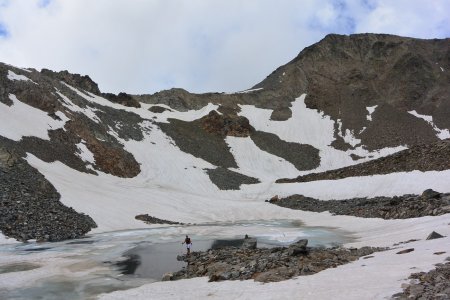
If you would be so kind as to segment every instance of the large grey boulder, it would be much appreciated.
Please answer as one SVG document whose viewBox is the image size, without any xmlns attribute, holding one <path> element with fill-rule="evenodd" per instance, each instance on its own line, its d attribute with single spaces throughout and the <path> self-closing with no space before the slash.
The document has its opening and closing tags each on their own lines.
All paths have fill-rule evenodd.
<svg viewBox="0 0 450 300">
<path fill-rule="evenodd" d="M 307 247 L 308 241 L 307 239 L 302 239 L 289 246 L 288 254 L 291 256 L 303 255 L 308 253 Z"/>
</svg>

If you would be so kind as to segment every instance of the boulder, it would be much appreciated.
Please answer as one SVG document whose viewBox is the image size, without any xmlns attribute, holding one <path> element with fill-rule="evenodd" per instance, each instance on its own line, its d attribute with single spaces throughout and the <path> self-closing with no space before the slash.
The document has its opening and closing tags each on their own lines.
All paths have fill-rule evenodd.
<svg viewBox="0 0 450 300">
<path fill-rule="evenodd" d="M 162 281 L 168 281 L 172 280 L 173 276 L 173 273 L 168 272 L 170 273 L 165 273 L 162 278 Z"/>
<path fill-rule="evenodd" d="M 422 194 L 422 198 L 425 199 L 429 199 L 438 198 L 440 197 L 440 193 L 435 191 L 431 189 L 429 189 L 425 190 Z"/>
<path fill-rule="evenodd" d="M 308 253 L 307 247 L 308 241 L 307 239 L 302 239 L 289 246 L 288 253 L 288 255 L 292 256 L 303 255 Z"/>
<path fill-rule="evenodd" d="M 243 245 L 242 243 L 241 248 L 246 249 L 256 249 L 257 247 L 257 242 L 256 238 L 245 238 L 243 241 Z"/>
<path fill-rule="evenodd" d="M 404 254 L 414 251 L 414 248 L 410 248 L 408 249 L 402 250 L 396 253 L 397 254 Z"/>
<path fill-rule="evenodd" d="M 444 236 L 434 231 L 431 233 L 430 233 L 426 239 L 426 240 L 430 240 L 434 239 L 443 238 Z"/>
</svg>

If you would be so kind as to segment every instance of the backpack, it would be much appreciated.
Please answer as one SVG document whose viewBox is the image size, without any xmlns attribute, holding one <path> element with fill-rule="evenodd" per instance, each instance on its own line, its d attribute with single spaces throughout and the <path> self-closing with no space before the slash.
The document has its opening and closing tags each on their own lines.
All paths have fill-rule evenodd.
<svg viewBox="0 0 450 300">
<path fill-rule="evenodd" d="M 191 239 L 190 238 L 186 238 L 185 241 L 186 244 L 191 244 Z"/>
</svg>

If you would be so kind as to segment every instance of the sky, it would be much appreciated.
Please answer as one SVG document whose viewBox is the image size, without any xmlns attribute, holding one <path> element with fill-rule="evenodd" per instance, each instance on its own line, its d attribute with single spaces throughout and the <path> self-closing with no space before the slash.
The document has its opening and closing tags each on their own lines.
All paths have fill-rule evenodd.
<svg viewBox="0 0 450 300">
<path fill-rule="evenodd" d="M 73 73 L 87 74 L 98 83 L 102 92 L 125 92 L 133 94 L 147 94 L 174 87 L 183 88 L 192 92 L 233 92 L 247 89 L 258 83 L 278 67 L 290 61 L 305 47 L 319 41 L 328 33 L 350 34 L 355 33 L 386 33 L 421 38 L 450 38 L 450 0 L 227 0 L 0 0 L 0 61 L 21 67 L 46 68 L 57 71 L 68 70 Z"/>
</svg>

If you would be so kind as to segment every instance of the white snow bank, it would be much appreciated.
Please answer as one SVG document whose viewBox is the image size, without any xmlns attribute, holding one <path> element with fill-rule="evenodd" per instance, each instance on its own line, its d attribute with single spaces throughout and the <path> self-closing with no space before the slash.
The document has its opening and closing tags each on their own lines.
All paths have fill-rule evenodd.
<svg viewBox="0 0 450 300">
<path fill-rule="evenodd" d="M 2 234 L 1 230 L 0 232 L 0 245 L 3 244 L 10 244 L 19 243 L 18 241 L 13 238 L 9 238 Z"/>
<path fill-rule="evenodd" d="M 420 118 L 424 120 L 431 125 L 436 132 L 437 132 L 436 136 L 442 140 L 443 139 L 445 139 L 450 138 L 450 133 L 449 129 L 440 129 L 434 124 L 432 116 L 424 115 L 418 113 L 414 110 L 410 111 L 407 112 L 418 118 Z"/>
<path fill-rule="evenodd" d="M 273 184 L 266 190 L 273 195 L 286 196 L 294 194 L 299 194 L 323 200 L 340 199 L 348 199 L 358 197 L 392 196 L 415 193 L 413 194 L 420 194 L 426 189 L 430 188 L 442 192 L 450 192 L 449 177 L 450 179 L 450 169 L 443 171 L 432 171 L 424 172 L 418 171 L 393 173 L 384 175 L 378 175 L 358 177 L 351 177 L 335 180 L 324 180 L 298 183 Z M 255 193 L 261 188 L 256 185 L 245 186 L 242 192 Z"/>
<path fill-rule="evenodd" d="M 29 81 L 35 83 L 33 84 L 38 84 L 36 83 L 27 77 L 23 75 L 17 74 L 10 70 L 8 70 L 7 78 L 12 81 Z"/>
<path fill-rule="evenodd" d="M 245 175 L 257 178 L 263 181 L 270 181 L 272 182 L 279 178 L 286 177 L 296 177 L 299 171 L 289 162 L 284 159 L 261 150 L 261 149 L 256 146 L 251 138 L 233 137 L 230 136 L 226 138 L 226 143 L 230 146 L 230 151 L 233 155 L 238 165 L 238 169 L 232 169 Z"/>
<path fill-rule="evenodd" d="M 17 99 L 15 95 L 10 94 L 9 97 L 13 102 L 13 106 L 7 106 L 6 104 L 0 103 L 0 135 L 13 140 L 18 141 L 24 136 L 34 136 L 42 139 L 49 140 L 48 130 L 62 128 L 65 124 L 68 118 L 64 118 L 62 113 L 56 114 L 63 120 L 56 120 L 50 117 L 47 113 L 22 102 Z"/>
</svg>

